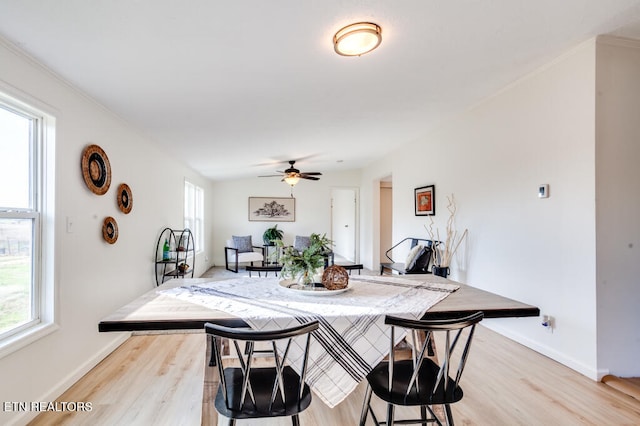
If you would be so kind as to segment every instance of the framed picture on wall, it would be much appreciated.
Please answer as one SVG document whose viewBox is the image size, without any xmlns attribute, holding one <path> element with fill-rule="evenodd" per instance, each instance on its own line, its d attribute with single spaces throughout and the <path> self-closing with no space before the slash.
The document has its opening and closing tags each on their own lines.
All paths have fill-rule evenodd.
<svg viewBox="0 0 640 426">
<path fill-rule="evenodd" d="M 436 186 L 432 185 L 416 188 L 414 189 L 415 216 L 424 216 L 435 215 L 435 187 Z"/>
<path fill-rule="evenodd" d="M 295 222 L 295 198 L 263 197 L 249 197 L 248 212 L 249 221 L 285 222 Z"/>
</svg>

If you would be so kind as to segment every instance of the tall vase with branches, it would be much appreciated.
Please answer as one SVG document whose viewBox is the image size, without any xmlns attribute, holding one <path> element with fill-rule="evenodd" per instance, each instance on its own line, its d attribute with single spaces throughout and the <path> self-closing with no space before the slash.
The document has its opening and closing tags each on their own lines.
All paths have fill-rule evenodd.
<svg viewBox="0 0 640 426">
<path fill-rule="evenodd" d="M 451 262 L 462 241 L 466 238 L 468 231 L 466 228 L 461 234 L 455 229 L 455 216 L 457 208 L 454 196 L 447 196 L 447 209 L 449 213 L 444 234 L 445 240 L 441 240 L 439 229 L 434 227 L 433 217 L 431 215 L 429 225 L 424 225 L 430 238 L 434 243 L 433 258 L 434 274 L 446 277 L 449 274 Z"/>
</svg>

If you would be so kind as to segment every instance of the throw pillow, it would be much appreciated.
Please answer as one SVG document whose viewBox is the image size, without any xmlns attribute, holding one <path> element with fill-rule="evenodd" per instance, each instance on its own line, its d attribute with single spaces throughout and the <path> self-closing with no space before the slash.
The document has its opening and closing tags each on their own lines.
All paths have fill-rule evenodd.
<svg viewBox="0 0 640 426">
<path fill-rule="evenodd" d="M 405 270 L 409 270 L 409 268 L 413 267 L 415 260 L 416 257 L 419 253 L 422 250 L 423 246 L 418 244 L 412 248 L 408 254 L 406 259 L 405 262 Z"/>
<path fill-rule="evenodd" d="M 433 253 L 431 248 L 425 246 L 418 256 L 416 256 L 414 273 L 429 273 L 429 264 Z"/>
<path fill-rule="evenodd" d="M 248 252 L 253 252 L 252 237 L 250 236 L 232 236 L 235 248 L 238 249 L 238 253 Z"/>
<path fill-rule="evenodd" d="M 432 254 L 431 248 L 427 247 L 422 247 L 418 253 L 413 260 L 412 264 L 406 265 L 405 269 L 405 273 L 409 274 L 412 273 L 428 273 L 428 267 Z"/>
<path fill-rule="evenodd" d="M 306 236 L 296 236 L 294 242 L 294 248 L 300 252 L 304 250 L 309 247 L 311 243 L 310 241 L 310 237 Z"/>
</svg>

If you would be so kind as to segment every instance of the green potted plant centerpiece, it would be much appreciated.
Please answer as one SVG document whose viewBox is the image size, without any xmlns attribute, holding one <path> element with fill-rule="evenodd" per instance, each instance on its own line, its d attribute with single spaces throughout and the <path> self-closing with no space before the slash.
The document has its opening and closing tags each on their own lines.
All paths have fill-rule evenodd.
<svg viewBox="0 0 640 426">
<path fill-rule="evenodd" d="M 277 224 L 272 227 L 266 229 L 263 234 L 263 240 L 264 244 L 270 246 L 275 245 L 275 241 L 282 240 L 283 235 L 283 231 L 278 229 Z"/>
<path fill-rule="evenodd" d="M 282 250 L 282 254 L 280 260 L 283 266 L 281 272 L 281 276 L 286 279 L 298 280 L 300 284 L 307 286 L 312 286 L 314 282 L 314 277 L 320 268 L 325 265 L 325 258 L 331 251 L 332 241 L 325 236 L 327 235 L 311 234 L 309 246 L 301 251 L 291 246 L 285 247 L 281 239 L 275 242 Z"/>
</svg>

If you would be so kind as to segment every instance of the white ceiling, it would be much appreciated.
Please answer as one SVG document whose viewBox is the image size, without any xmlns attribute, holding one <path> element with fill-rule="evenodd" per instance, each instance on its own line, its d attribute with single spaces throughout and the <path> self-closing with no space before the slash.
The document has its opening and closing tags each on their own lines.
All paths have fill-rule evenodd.
<svg viewBox="0 0 640 426">
<path fill-rule="evenodd" d="M 640 39 L 640 0 L 385 0 L 333 0 L 311 1 L 289 0 L 186 0 L 0 0 L 0 35 L 132 124 L 170 153 L 212 179 L 260 175 L 287 167 L 275 162 L 302 158 L 296 165 L 303 171 L 329 171 L 362 167 L 400 145 L 418 138 L 442 121 L 467 108 L 588 38 L 605 33 Z M 345 24 L 365 20 L 381 25 L 384 39 L 377 50 L 361 57 L 341 57 L 333 52 L 332 35 Z M 109 141 L 94 141 L 106 147 Z"/>
</svg>

